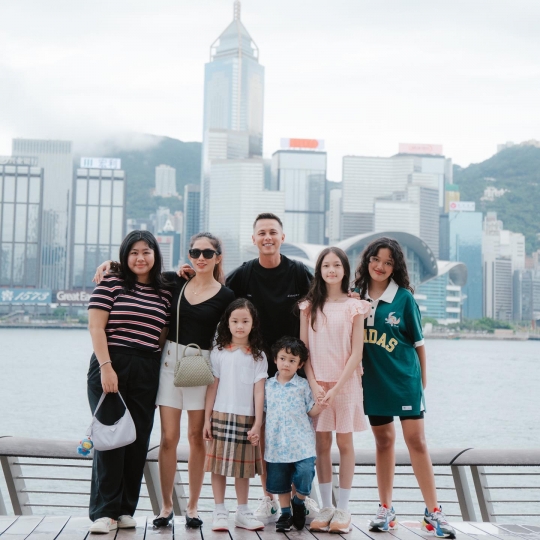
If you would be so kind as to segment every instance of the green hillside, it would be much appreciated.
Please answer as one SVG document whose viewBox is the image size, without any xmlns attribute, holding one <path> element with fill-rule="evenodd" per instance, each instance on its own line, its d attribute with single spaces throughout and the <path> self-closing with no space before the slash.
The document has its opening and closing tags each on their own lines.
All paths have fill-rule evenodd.
<svg viewBox="0 0 540 540">
<path fill-rule="evenodd" d="M 146 218 L 160 206 L 168 206 L 172 212 L 183 209 L 183 202 L 177 199 L 153 197 L 150 192 L 155 186 L 155 167 L 161 164 L 168 165 L 176 169 L 176 181 L 178 194 L 182 195 L 186 184 L 194 183 L 198 184 L 200 180 L 201 154 L 201 142 L 183 142 L 176 139 L 165 137 L 156 137 L 158 143 L 151 148 L 144 150 L 114 151 L 109 153 L 104 157 L 114 157 L 122 159 L 122 167 L 127 173 L 126 212 L 127 218 Z"/>
<path fill-rule="evenodd" d="M 528 254 L 540 248 L 540 240 L 537 236 L 540 232 L 540 221 L 538 217 L 538 211 L 540 207 L 540 149 L 532 146 L 515 146 L 502 151 L 482 163 L 473 164 L 466 168 L 454 166 L 454 183 L 459 185 L 460 191 L 460 197 L 462 201 L 475 201 L 477 210 L 483 212 L 496 211 L 498 218 L 503 221 L 504 228 L 516 232 L 522 232 L 526 237 L 526 249 Z M 487 186 L 509 190 L 503 195 L 493 201 L 480 201 Z"/>
</svg>

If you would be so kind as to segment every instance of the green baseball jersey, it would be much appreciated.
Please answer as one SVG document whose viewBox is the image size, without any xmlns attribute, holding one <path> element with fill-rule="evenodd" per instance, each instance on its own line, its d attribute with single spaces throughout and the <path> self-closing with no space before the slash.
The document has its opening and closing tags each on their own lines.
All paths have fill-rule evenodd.
<svg viewBox="0 0 540 540">
<path fill-rule="evenodd" d="M 364 333 L 363 374 L 362 381 L 364 396 L 364 410 L 367 415 L 382 416 L 414 416 L 420 414 L 422 407 L 423 395 L 420 364 L 415 348 L 424 344 L 419 308 L 411 292 L 398 286 L 392 279 L 383 294 L 377 301 L 366 297 L 372 306 L 371 313 L 366 317 Z"/>
</svg>

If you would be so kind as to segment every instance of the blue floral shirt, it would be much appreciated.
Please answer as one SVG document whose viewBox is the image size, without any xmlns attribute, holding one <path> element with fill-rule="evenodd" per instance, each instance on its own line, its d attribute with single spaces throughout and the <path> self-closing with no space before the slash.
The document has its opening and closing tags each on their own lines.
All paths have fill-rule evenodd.
<svg viewBox="0 0 540 540">
<path fill-rule="evenodd" d="M 315 433 L 311 419 L 307 414 L 315 404 L 308 381 L 295 374 L 291 380 L 285 384 L 281 384 L 277 379 L 278 373 L 273 377 L 267 379 L 265 386 L 265 397 L 264 410 L 266 414 L 265 441 L 265 461 L 275 463 L 291 463 L 316 456 L 315 443 Z"/>
</svg>

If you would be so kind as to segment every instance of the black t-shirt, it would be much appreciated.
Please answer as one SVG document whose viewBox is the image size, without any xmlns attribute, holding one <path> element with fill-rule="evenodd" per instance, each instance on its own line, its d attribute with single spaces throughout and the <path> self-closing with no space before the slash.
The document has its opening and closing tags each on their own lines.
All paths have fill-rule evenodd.
<svg viewBox="0 0 540 540">
<path fill-rule="evenodd" d="M 223 285 L 218 293 L 204 302 L 194 305 L 189 303 L 184 294 L 181 299 L 180 312 L 179 338 L 178 343 L 184 345 L 195 343 L 204 350 L 210 350 L 218 323 L 227 306 L 236 298 L 233 291 Z M 173 283 L 170 321 L 168 339 L 177 342 L 177 310 L 179 295 L 187 279 L 181 278 L 174 272 L 165 272 L 164 277 L 169 283 Z"/>
<path fill-rule="evenodd" d="M 262 334 L 267 354 L 269 355 L 271 347 L 278 339 L 286 335 L 299 337 L 300 323 L 296 305 L 299 299 L 306 295 L 309 289 L 312 276 L 306 267 L 302 264 L 304 272 L 297 272 L 297 263 L 281 254 L 281 261 L 278 267 L 270 269 L 262 267 L 258 260 L 243 264 L 228 275 L 225 283 L 234 293 L 238 297 L 246 297 L 253 303 L 259 314 Z M 268 356 L 268 370 L 269 376 L 273 376 L 277 370 L 273 359 Z M 244 292 L 244 274 L 248 264 L 252 265 L 251 275 Z"/>
</svg>

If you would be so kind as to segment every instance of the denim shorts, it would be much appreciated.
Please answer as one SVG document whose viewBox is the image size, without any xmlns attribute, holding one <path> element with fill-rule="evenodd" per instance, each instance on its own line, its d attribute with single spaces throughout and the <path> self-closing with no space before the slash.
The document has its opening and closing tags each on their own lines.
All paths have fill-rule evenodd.
<svg viewBox="0 0 540 540">
<path fill-rule="evenodd" d="M 292 463 L 276 463 L 266 462 L 266 468 L 267 472 L 266 489 L 269 493 L 276 494 L 283 494 L 291 492 L 291 485 L 294 484 L 297 492 L 302 495 L 307 496 L 311 493 L 312 484 L 315 474 L 315 457 L 311 457 Z"/>
</svg>

